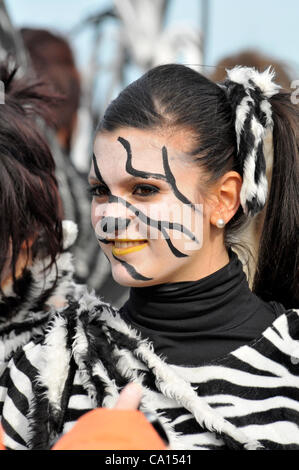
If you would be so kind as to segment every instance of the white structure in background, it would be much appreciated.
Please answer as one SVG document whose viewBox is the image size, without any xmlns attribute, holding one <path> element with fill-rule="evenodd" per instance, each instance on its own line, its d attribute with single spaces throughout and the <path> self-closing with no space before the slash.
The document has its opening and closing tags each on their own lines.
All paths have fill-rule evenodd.
<svg viewBox="0 0 299 470">
<path fill-rule="evenodd" d="M 177 25 L 163 29 L 164 18 L 163 12 L 165 5 L 164 0 L 114 0 L 115 7 L 122 22 L 123 37 L 132 56 L 134 61 L 141 69 L 146 70 L 150 67 L 164 63 L 181 62 L 192 65 L 201 64 L 202 60 L 201 35 L 199 29 L 192 28 L 190 25 Z"/>
<path fill-rule="evenodd" d="M 92 117 L 88 106 L 81 105 L 78 112 L 76 130 L 73 135 L 72 142 L 71 159 L 78 171 L 84 174 L 88 172 L 90 168 L 91 148 L 91 141 L 93 134 L 93 126 Z"/>
<path fill-rule="evenodd" d="M 101 63 L 99 56 L 100 45 L 104 38 L 103 31 L 98 22 L 90 49 L 91 53 L 87 69 L 81 75 L 83 94 L 80 110 L 78 114 L 78 131 L 74 137 L 71 159 L 79 170 L 86 173 L 89 169 L 93 132 L 92 108 L 95 98 L 96 83 L 99 74 L 104 75 L 105 71 L 110 73 L 107 89 L 101 101 L 102 112 L 123 86 L 124 68 L 128 63 L 138 67 L 142 73 L 152 67 L 160 64 L 177 62 L 182 63 L 198 70 L 198 65 L 202 63 L 202 42 L 200 30 L 185 24 L 179 24 L 165 27 L 165 13 L 167 5 L 170 0 L 114 0 L 114 15 L 118 21 L 117 32 L 114 38 L 116 46 L 113 56 L 105 64 Z M 95 14 L 90 24 L 96 27 Z"/>
</svg>

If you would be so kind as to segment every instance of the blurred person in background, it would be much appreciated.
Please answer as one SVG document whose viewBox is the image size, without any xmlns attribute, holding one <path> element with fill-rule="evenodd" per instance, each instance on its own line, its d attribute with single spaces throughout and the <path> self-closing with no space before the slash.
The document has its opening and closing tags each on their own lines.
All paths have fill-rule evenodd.
<svg viewBox="0 0 299 470">
<path fill-rule="evenodd" d="M 224 82 L 216 83 L 184 65 L 169 64 L 154 68 L 124 89 L 108 107 L 97 129 L 89 179 L 92 202 L 92 223 L 99 243 L 109 260 L 115 281 L 130 287 L 130 298 L 120 310 L 108 306 L 90 294 L 83 295 L 53 317 L 43 343 L 31 342 L 11 360 L 5 387 L 2 424 L 5 444 L 12 449 L 47 449 L 72 428 L 79 417 L 97 407 L 113 408 L 126 384 L 133 382 L 142 386 L 141 411 L 149 411 L 160 420 L 168 436 L 171 449 L 299 449 L 298 324 L 298 209 L 298 108 L 292 104 L 289 93 L 279 90 L 269 69 L 261 73 L 252 68 L 237 67 L 229 71 Z M 238 238 L 238 230 L 262 209 L 267 204 L 253 293 L 249 288 L 242 264 L 233 249 Z M 268 133 L 273 139 L 273 170 L 271 186 L 267 185 L 265 156 Z M 173 212 L 165 218 L 163 210 L 173 205 L 193 211 L 191 221 L 177 220 Z M 202 221 L 203 237 L 196 232 L 192 223 L 198 214 Z M 154 206 L 162 211 L 156 218 L 148 215 Z M 19 394 L 25 376 L 27 387 Z M 192 242 L 193 249 L 186 248 L 185 242 Z"/>
<path fill-rule="evenodd" d="M 290 90 L 290 85 L 292 80 L 291 75 L 291 71 L 288 66 L 284 63 L 266 55 L 256 50 L 244 50 L 234 55 L 228 56 L 222 59 L 213 67 L 213 71 L 208 77 L 215 82 L 219 82 L 225 79 L 226 75 L 226 69 L 230 69 L 236 66 L 242 66 L 253 67 L 262 72 L 269 67 L 273 68 L 275 72 L 275 79 L 276 83 L 286 90 Z"/>
<path fill-rule="evenodd" d="M 70 156 L 73 138 L 76 131 L 77 117 L 80 104 L 80 77 L 70 45 L 65 37 L 44 29 L 22 28 L 20 32 L 25 48 L 29 55 L 35 76 L 47 84 L 55 93 L 60 95 L 63 99 L 52 108 L 53 119 L 56 129 L 56 134 L 60 147 L 54 145 L 51 149 L 56 163 L 56 174 L 58 181 L 60 194 L 62 199 L 65 217 L 75 222 L 78 227 L 78 237 L 71 250 L 74 255 L 75 273 L 75 278 L 78 283 L 86 284 L 93 289 L 107 301 L 119 307 L 128 296 L 128 289 L 115 283 L 111 275 L 109 265 L 102 251 L 98 249 L 90 221 L 89 212 L 90 201 L 86 191 L 86 175 L 80 174 L 71 160 Z"/>
<path fill-rule="evenodd" d="M 59 142 L 64 152 L 68 155 L 70 154 L 72 138 L 76 127 L 77 115 L 80 103 L 80 78 L 70 46 L 65 38 L 46 30 L 42 29 L 22 28 L 20 31 L 25 47 L 28 53 L 34 70 L 34 74 L 48 84 L 48 85 L 54 92 L 59 94 L 65 98 L 53 108 L 53 118 L 56 128 L 56 134 Z"/>
</svg>

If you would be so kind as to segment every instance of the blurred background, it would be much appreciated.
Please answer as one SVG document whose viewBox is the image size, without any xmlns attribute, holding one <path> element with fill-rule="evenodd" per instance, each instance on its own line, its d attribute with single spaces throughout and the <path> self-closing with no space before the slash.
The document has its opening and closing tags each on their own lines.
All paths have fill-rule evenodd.
<svg viewBox="0 0 299 470">
<path fill-rule="evenodd" d="M 151 67 L 161 63 L 178 62 L 189 66 L 216 81 L 222 81 L 226 69 L 238 65 L 254 66 L 262 71 L 271 64 L 276 72 L 278 81 L 283 88 L 290 88 L 292 81 L 299 78 L 298 26 L 299 0 L 97 0 L 0 0 L 0 60 L 11 54 L 19 65 L 21 74 L 33 74 L 48 82 L 53 89 L 65 97 L 65 103 L 56 109 L 56 130 L 44 129 L 56 161 L 58 179 L 66 216 L 79 224 L 79 237 L 74 248 L 77 281 L 86 282 L 106 300 L 118 306 L 122 305 L 128 295 L 128 289 L 116 284 L 111 277 L 108 261 L 100 251 L 92 231 L 89 216 L 89 203 L 86 193 L 86 175 L 89 169 L 94 132 L 98 121 L 109 102 L 118 94 L 120 90 Z"/>
</svg>

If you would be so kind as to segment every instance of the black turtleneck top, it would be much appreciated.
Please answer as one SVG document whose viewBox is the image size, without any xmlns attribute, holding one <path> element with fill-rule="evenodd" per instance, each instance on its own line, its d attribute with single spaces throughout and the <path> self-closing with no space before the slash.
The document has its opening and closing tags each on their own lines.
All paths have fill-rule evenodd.
<svg viewBox="0 0 299 470">
<path fill-rule="evenodd" d="M 156 353 L 161 354 L 169 363 L 177 365 L 194 366 L 203 364 L 214 359 L 220 358 L 241 346 L 250 342 L 256 338 L 285 310 L 282 305 L 275 302 L 266 303 L 251 292 L 241 262 L 233 251 L 229 250 L 230 262 L 214 273 L 197 281 L 180 282 L 161 284 L 148 287 L 131 288 L 129 299 L 120 310 L 121 317 L 140 332 L 142 336 L 152 341 Z"/>
</svg>

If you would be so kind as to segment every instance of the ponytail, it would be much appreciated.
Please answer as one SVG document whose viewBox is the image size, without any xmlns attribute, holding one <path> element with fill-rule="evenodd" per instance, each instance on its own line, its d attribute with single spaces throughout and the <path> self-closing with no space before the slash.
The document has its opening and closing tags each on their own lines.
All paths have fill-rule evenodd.
<svg viewBox="0 0 299 470">
<path fill-rule="evenodd" d="M 299 109 L 291 101 L 290 94 L 281 92 L 271 97 L 272 115 L 274 125 L 273 132 L 273 140 L 274 152 L 271 184 L 259 249 L 257 266 L 253 284 L 253 291 L 265 301 L 274 300 L 280 302 L 287 308 L 299 307 L 299 272 L 298 268 L 299 250 L 298 246 L 299 222 L 299 160 L 298 155 Z"/>
<path fill-rule="evenodd" d="M 264 300 L 281 302 L 285 307 L 299 307 L 298 250 L 299 201 L 298 154 L 299 109 L 291 103 L 291 94 L 279 91 L 279 86 L 274 83 L 274 71 L 269 68 L 261 73 L 252 68 L 244 67 L 236 67 L 227 71 L 228 79 L 221 84 L 231 105 L 235 119 L 235 126 L 237 145 L 236 160 L 241 164 L 243 181 L 240 197 L 243 212 L 250 218 L 260 212 L 266 204 L 263 226 L 258 249 L 257 263 L 252 288 L 255 293 Z M 266 176 L 266 153 L 273 161 L 271 185 L 269 190 Z M 263 218 L 258 218 L 260 224 Z"/>
</svg>

